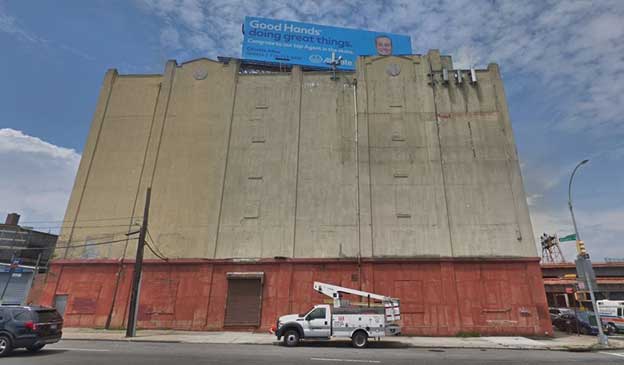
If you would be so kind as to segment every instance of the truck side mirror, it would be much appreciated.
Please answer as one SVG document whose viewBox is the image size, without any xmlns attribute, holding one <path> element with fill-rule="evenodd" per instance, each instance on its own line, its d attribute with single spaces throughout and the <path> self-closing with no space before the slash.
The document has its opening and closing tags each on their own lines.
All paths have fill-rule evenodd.
<svg viewBox="0 0 624 365">
<path fill-rule="evenodd" d="M 306 321 L 310 321 L 311 319 L 310 315 L 307 315 L 305 318 Z"/>
</svg>

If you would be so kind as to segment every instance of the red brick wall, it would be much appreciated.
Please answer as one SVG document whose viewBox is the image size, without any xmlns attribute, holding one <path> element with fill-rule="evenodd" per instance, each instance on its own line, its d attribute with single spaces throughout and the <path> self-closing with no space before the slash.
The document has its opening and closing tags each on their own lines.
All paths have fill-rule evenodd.
<svg viewBox="0 0 624 365">
<path fill-rule="evenodd" d="M 167 328 L 183 330 L 223 330 L 227 289 L 226 272 L 264 272 L 262 323 L 258 331 L 263 331 L 272 326 L 279 315 L 304 311 L 312 305 L 324 302 L 327 298 L 313 291 L 312 281 L 320 281 L 364 290 L 400 298 L 404 334 L 446 336 L 464 332 L 477 332 L 484 335 L 542 335 L 551 333 L 551 326 L 540 269 L 537 259 L 518 260 L 489 260 L 485 261 L 463 260 L 411 261 L 399 260 L 364 260 L 359 268 L 355 261 L 321 260 L 265 260 L 254 263 L 235 263 L 226 261 L 182 260 L 166 263 L 148 260 L 144 266 L 138 322 L 139 328 Z M 68 294 L 68 301 L 65 317 L 66 327 L 104 327 L 110 314 L 110 328 L 123 328 L 126 319 L 132 276 L 133 262 L 101 261 L 57 261 L 52 263 L 45 281 L 39 281 L 38 298 L 31 298 L 34 302 L 52 306 L 55 294 Z"/>
</svg>

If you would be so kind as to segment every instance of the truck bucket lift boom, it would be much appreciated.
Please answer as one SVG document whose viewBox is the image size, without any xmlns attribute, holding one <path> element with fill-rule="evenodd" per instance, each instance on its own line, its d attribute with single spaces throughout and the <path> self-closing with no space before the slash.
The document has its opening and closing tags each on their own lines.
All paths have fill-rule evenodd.
<svg viewBox="0 0 624 365">
<path fill-rule="evenodd" d="M 314 282 L 314 290 L 333 299 L 335 308 L 339 308 L 344 306 L 341 299 L 343 293 L 357 296 L 367 298 L 370 306 L 370 299 L 380 301 L 384 304 L 386 320 L 393 322 L 400 320 L 400 303 L 399 299 L 373 293 L 353 289 L 320 282 Z"/>
</svg>

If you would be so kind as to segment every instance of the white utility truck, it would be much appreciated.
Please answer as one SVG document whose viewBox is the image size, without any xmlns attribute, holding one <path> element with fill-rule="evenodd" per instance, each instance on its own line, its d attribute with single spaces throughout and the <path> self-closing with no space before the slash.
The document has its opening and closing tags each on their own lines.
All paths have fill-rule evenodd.
<svg viewBox="0 0 624 365">
<path fill-rule="evenodd" d="M 610 333 L 615 333 L 620 331 L 624 331 L 624 301 L 604 300 L 597 300 L 597 306 L 601 319 L 603 323 L 607 328 Z"/>
<path fill-rule="evenodd" d="M 367 347 L 369 338 L 381 339 L 381 337 L 400 334 L 400 304 L 399 299 L 319 282 L 314 282 L 314 290 L 333 299 L 333 305 L 323 304 L 316 305 L 310 310 L 303 314 L 293 314 L 282 316 L 278 319 L 277 323 L 271 330 L 279 340 L 283 337 L 283 341 L 286 346 L 295 346 L 303 339 L 328 339 L 332 337 L 351 338 L 353 346 L 357 348 Z M 360 303 L 351 303 L 347 300 L 342 298 L 343 293 L 366 298 L 366 302 Z"/>
</svg>

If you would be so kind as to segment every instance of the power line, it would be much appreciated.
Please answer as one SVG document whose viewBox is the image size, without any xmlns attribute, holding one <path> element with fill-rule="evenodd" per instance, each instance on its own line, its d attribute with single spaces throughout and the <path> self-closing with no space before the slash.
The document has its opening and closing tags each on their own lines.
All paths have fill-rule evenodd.
<svg viewBox="0 0 624 365">
<path fill-rule="evenodd" d="M 78 248 L 83 247 L 94 246 L 124 242 L 131 240 L 138 239 L 136 238 L 132 238 L 128 237 L 123 239 L 107 241 L 90 243 L 78 245 L 54 246 L 56 247 L 29 247 L 25 248 L 17 247 L 6 247 L 11 249 L 20 251 L 37 250 L 57 249 L 72 248 Z M 81 242 L 83 241 L 78 241 Z"/>
<path fill-rule="evenodd" d="M 84 247 L 88 246 L 106 244 L 119 242 L 137 238 L 126 237 L 122 239 L 116 240 L 112 240 L 109 238 L 104 237 L 88 239 L 84 239 L 74 241 L 64 242 L 65 246 L 45 247 L 21 247 L 17 245 L 0 245 L 0 248 L 5 249 L 11 249 L 16 251 L 33 250 L 42 250 L 62 248 Z M 123 234 L 127 236 L 130 234 L 125 231 L 121 232 L 114 232 L 104 233 L 104 235 L 110 236 L 114 236 Z M 78 245 L 73 245 L 73 243 L 81 243 L 87 241 L 92 241 L 89 243 Z M 96 242 L 103 239 L 109 239 L 106 241 Z"/>
<path fill-rule="evenodd" d="M 128 238 L 110 241 L 105 242 L 101 242 L 86 244 L 81 245 L 59 246 L 55 247 L 58 249 L 59 247 L 60 249 L 67 248 L 73 248 L 84 247 L 101 245 L 108 244 L 123 242 L 125 242 L 129 240 L 133 240 L 138 238 L 129 238 L 128 236 Z"/>
<path fill-rule="evenodd" d="M 154 250 L 155 248 L 160 254 L 162 256 L 166 257 L 166 255 L 161 251 L 156 243 L 156 240 L 153 239 L 149 231 L 149 227 L 146 231 L 148 236 L 150 240 L 154 246 Z"/>
<path fill-rule="evenodd" d="M 91 238 L 88 236 L 84 239 L 66 242 L 60 241 L 65 244 L 68 244 L 82 242 L 89 240 L 90 241 L 96 241 L 104 239 L 111 239 L 115 236 L 124 235 L 128 236 L 134 233 L 130 232 L 126 231 L 119 231 L 113 232 L 99 233 L 98 235 L 106 237 L 95 237 Z M 4 245 L 0 245 L 0 248 L 13 248 L 18 249 L 22 246 L 19 245 L 27 245 L 33 242 L 33 240 L 23 239 L 15 239 L 15 237 L 6 236 L 4 237 L 0 236 L 0 242 L 8 242 Z"/>
<path fill-rule="evenodd" d="M 157 253 L 159 257 L 166 258 L 166 256 L 158 247 L 154 242 L 150 240 L 149 242 L 150 242 L 152 246 L 153 247 L 151 248 L 158 252 Z"/>
<path fill-rule="evenodd" d="M 168 261 L 169 259 L 165 257 L 162 256 L 155 251 L 152 246 L 149 242 L 150 241 L 146 241 L 146 245 L 148 248 L 155 256 L 164 261 Z"/>
<path fill-rule="evenodd" d="M 130 216 L 128 217 L 123 217 L 105 218 L 91 219 L 71 220 L 73 219 L 65 220 L 60 220 L 38 221 L 29 221 L 19 222 L 22 224 L 27 223 L 25 224 L 36 223 L 52 223 L 73 222 L 87 222 L 100 221 L 119 220 L 135 218 L 143 218 L 140 216 Z"/>
<path fill-rule="evenodd" d="M 82 228 L 101 228 L 122 227 L 126 227 L 130 225 L 141 225 L 137 223 L 127 224 L 126 222 L 126 224 L 104 225 L 98 225 L 76 226 L 69 225 L 53 226 L 31 226 L 31 228 L 39 230 L 46 229 L 67 228 L 79 229 Z"/>
<path fill-rule="evenodd" d="M 148 237 L 152 242 L 156 241 L 152 238 L 150 231 L 148 230 L 150 229 L 146 230 L 146 232 L 148 236 Z"/>
</svg>

